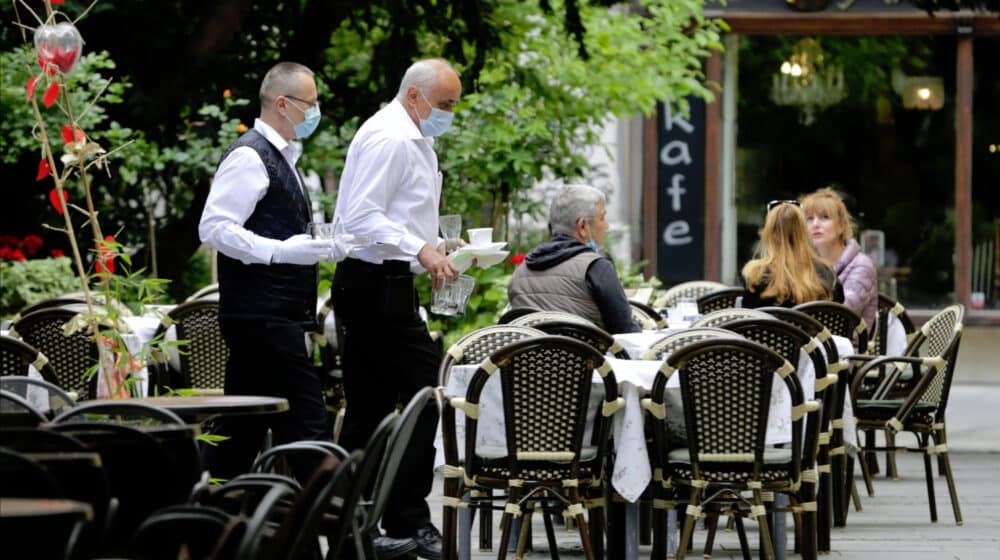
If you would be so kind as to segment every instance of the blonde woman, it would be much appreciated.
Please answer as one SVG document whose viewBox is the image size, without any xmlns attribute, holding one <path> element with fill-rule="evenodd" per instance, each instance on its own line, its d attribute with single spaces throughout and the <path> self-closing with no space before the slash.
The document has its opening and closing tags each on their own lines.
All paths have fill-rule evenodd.
<svg viewBox="0 0 1000 560">
<path fill-rule="evenodd" d="M 874 324 L 878 301 L 878 288 L 876 268 L 871 259 L 863 252 L 854 237 L 854 223 L 841 197 L 830 188 L 822 188 L 802 198 L 801 202 L 812 243 L 820 257 L 832 267 L 844 292 L 844 303 L 863 317 L 867 326 L 871 328 Z"/>
<path fill-rule="evenodd" d="M 769 202 L 767 216 L 764 226 L 761 230 L 755 258 L 747 263 L 742 270 L 745 286 L 742 302 L 743 307 L 751 308 L 775 305 L 789 307 L 816 300 L 826 300 L 843 301 L 843 293 L 831 268 L 819 258 L 810 242 L 804 214 L 797 200 Z"/>
</svg>

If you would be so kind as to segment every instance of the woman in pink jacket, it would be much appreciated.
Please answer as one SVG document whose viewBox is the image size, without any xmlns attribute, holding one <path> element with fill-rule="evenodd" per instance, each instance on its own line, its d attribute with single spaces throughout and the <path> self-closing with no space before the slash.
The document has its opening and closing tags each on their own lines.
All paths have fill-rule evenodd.
<svg viewBox="0 0 1000 560">
<path fill-rule="evenodd" d="M 869 329 L 873 328 L 878 302 L 878 288 L 876 268 L 871 259 L 860 250 L 860 246 L 854 238 L 853 220 L 840 196 L 830 188 L 822 188 L 802 198 L 801 202 L 812 242 L 820 257 L 832 267 L 844 291 L 844 304 L 860 314 Z"/>
</svg>

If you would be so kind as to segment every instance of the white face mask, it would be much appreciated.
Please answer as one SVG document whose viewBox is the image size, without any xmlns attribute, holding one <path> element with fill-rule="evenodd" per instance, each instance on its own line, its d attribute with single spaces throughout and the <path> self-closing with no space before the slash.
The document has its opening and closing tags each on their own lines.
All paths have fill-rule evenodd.
<svg viewBox="0 0 1000 560">
<path fill-rule="evenodd" d="M 427 119 L 419 118 L 419 127 L 423 135 L 433 137 L 443 135 L 450 127 L 454 117 L 453 113 L 433 107 L 421 91 L 418 89 L 421 96 L 431 108 L 431 112 Z"/>
</svg>

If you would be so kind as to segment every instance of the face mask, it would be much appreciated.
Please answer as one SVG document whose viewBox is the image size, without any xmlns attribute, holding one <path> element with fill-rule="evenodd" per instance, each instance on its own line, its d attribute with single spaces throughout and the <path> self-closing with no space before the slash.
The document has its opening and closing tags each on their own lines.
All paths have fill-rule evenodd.
<svg viewBox="0 0 1000 560">
<path fill-rule="evenodd" d="M 305 118 L 301 123 L 295 124 L 286 114 L 285 118 L 292 122 L 296 138 L 301 139 L 309 137 L 316 130 L 321 118 L 319 104 L 317 103 L 305 110 L 303 110 L 293 103 L 288 103 L 303 112 Z"/>
<path fill-rule="evenodd" d="M 444 134 L 450 127 L 454 117 L 453 113 L 438 109 L 432 106 L 430 114 L 427 119 L 419 119 L 419 127 L 423 135 L 434 137 Z M 431 105 L 422 92 L 419 92 L 427 104 Z"/>
<path fill-rule="evenodd" d="M 599 252 L 599 247 L 596 241 L 592 240 L 586 244 L 587 247 L 596 252 Z"/>
</svg>

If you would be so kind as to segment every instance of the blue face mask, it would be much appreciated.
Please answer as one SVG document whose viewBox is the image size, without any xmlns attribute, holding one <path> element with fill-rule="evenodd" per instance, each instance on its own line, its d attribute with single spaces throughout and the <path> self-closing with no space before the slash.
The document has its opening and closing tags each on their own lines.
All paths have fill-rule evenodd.
<svg viewBox="0 0 1000 560">
<path fill-rule="evenodd" d="M 454 114 L 431 106 L 431 112 L 427 119 L 419 119 L 419 127 L 423 135 L 434 137 L 444 134 L 450 127 L 454 118 Z M 427 104 L 431 105 L 422 92 L 419 92 Z"/>
<path fill-rule="evenodd" d="M 587 243 L 586 244 L 587 247 L 596 252 L 599 252 L 599 247 L 596 241 L 592 240 Z"/>
<path fill-rule="evenodd" d="M 286 119 L 292 122 L 296 138 L 300 139 L 304 139 L 310 136 L 316 130 L 321 118 L 319 103 L 317 103 L 303 111 L 296 103 L 288 103 L 303 112 L 305 117 L 302 122 L 297 124 L 293 122 L 286 115 Z"/>
</svg>

